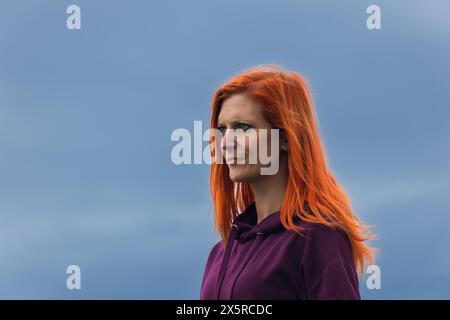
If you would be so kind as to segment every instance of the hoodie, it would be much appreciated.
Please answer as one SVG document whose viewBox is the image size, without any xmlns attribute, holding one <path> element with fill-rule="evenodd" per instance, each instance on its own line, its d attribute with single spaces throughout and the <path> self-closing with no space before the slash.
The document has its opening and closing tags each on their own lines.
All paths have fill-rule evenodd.
<svg viewBox="0 0 450 320">
<path fill-rule="evenodd" d="M 294 221 L 303 228 L 301 234 L 285 229 L 281 222 L 279 210 L 271 214 L 258 223 L 255 203 L 253 202 L 240 214 L 233 220 L 231 232 L 225 247 L 224 241 L 217 242 L 212 248 L 207 260 L 203 276 L 200 293 L 200 299 L 213 300 L 226 300 L 287 299 L 360 299 L 358 280 L 352 256 L 351 248 L 346 233 L 339 229 L 326 226 L 322 224 L 305 222 L 295 215 Z"/>
</svg>

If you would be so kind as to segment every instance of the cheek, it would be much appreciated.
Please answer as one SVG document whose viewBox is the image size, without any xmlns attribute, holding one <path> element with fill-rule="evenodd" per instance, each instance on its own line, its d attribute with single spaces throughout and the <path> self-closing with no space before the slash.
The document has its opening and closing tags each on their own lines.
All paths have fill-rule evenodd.
<svg viewBox="0 0 450 320">
<path fill-rule="evenodd" d="M 250 158 L 251 155 L 256 156 L 256 160 L 258 158 L 257 156 L 259 148 L 259 140 L 257 135 L 256 134 L 248 137 L 248 139 L 246 139 L 246 143 L 245 148 L 248 158 Z"/>
<path fill-rule="evenodd" d="M 271 140 L 270 135 L 269 135 L 266 142 L 267 144 L 267 149 L 266 147 L 267 153 L 267 154 L 269 157 L 273 154 L 271 154 L 272 150 Z"/>
<path fill-rule="evenodd" d="M 275 153 L 279 153 L 280 148 L 279 139 L 278 139 L 276 134 L 272 137 L 273 132 L 272 134 L 271 130 L 268 130 L 267 133 L 266 137 L 264 137 L 260 138 L 260 147 L 263 143 L 264 144 L 263 151 L 263 155 L 268 157 L 272 157 L 272 151 Z"/>
</svg>

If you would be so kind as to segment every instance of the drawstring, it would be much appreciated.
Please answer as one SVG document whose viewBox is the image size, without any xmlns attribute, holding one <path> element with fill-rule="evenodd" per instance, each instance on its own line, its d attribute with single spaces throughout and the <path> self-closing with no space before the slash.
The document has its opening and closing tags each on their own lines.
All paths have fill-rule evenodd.
<svg viewBox="0 0 450 320">
<path fill-rule="evenodd" d="M 232 228 L 235 228 L 236 230 L 232 229 L 232 231 L 229 237 L 224 255 L 218 277 L 218 282 L 216 288 L 216 296 L 217 300 L 219 300 L 221 288 L 222 286 L 225 274 L 228 264 L 230 257 L 231 252 L 233 247 L 233 243 L 236 238 L 238 227 L 236 224 L 232 224 Z M 266 235 L 262 232 L 258 232 L 257 231 L 256 236 L 263 236 Z M 239 273 L 242 272 L 243 267 Z M 233 286 L 234 288 L 234 283 Z"/>
<path fill-rule="evenodd" d="M 260 246 L 263 242 L 264 237 L 261 237 L 265 234 L 261 232 L 257 232 L 256 235 L 258 239 L 261 239 L 259 241 L 255 241 L 255 243 L 251 249 L 251 253 L 248 254 L 248 258 L 246 259 L 245 263 L 243 263 L 241 268 L 237 274 L 237 276 L 235 278 L 231 288 L 230 295 L 229 299 L 232 300 L 233 299 L 232 296 L 237 280 L 251 259 L 256 253 L 255 253 Z"/>
<path fill-rule="evenodd" d="M 232 248 L 233 242 L 235 239 L 238 230 L 238 226 L 236 224 L 232 224 L 232 228 L 233 228 L 228 240 L 221 267 L 218 277 L 218 282 L 216 288 L 217 292 L 216 293 L 217 300 L 219 300 L 219 297 L 222 284 L 224 277 L 225 272 L 227 267 Z M 233 231 L 235 227 L 236 231 Z"/>
</svg>

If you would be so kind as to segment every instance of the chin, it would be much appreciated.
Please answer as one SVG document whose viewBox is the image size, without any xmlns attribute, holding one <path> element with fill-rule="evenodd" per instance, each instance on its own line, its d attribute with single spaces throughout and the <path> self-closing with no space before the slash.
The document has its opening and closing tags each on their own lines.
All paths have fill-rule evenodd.
<svg viewBox="0 0 450 320">
<path fill-rule="evenodd" d="M 248 181 L 254 179 L 255 174 L 254 173 L 252 169 L 245 166 L 243 167 L 235 166 L 230 168 L 229 169 L 229 175 L 230 179 L 234 182 L 239 182 Z"/>
</svg>

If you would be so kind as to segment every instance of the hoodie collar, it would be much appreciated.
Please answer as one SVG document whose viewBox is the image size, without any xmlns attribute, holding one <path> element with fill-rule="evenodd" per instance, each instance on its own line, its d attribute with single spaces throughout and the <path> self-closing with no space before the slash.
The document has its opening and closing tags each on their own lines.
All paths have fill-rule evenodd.
<svg viewBox="0 0 450 320">
<path fill-rule="evenodd" d="M 245 242 L 249 240 L 258 236 L 266 236 L 271 233 L 275 233 L 284 229 L 280 219 L 280 210 L 275 211 L 258 223 L 257 222 L 257 214 L 256 209 L 255 202 L 252 202 L 245 210 L 234 219 L 233 225 L 236 229 L 237 235 L 237 239 L 242 242 Z"/>
</svg>

